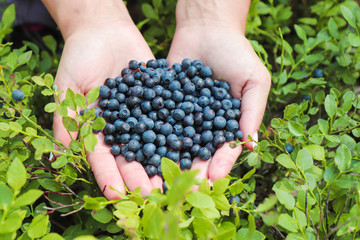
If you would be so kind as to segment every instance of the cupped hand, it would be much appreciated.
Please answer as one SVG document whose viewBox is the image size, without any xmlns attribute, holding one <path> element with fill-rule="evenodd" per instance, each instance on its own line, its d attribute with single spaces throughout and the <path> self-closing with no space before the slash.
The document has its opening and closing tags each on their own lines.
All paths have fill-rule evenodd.
<svg viewBox="0 0 360 240">
<path fill-rule="evenodd" d="M 87 94 L 92 88 L 103 85 L 106 78 L 119 76 L 123 68 L 127 67 L 130 60 L 135 59 L 139 61 L 146 61 L 154 58 L 152 53 L 147 44 L 136 27 L 132 22 L 127 23 L 119 21 L 95 24 L 78 29 L 65 39 L 65 44 L 56 77 L 55 82 L 59 89 L 66 92 L 66 88 L 70 88 L 76 93 Z M 125 194 L 124 182 L 130 191 L 138 187 L 142 187 L 142 193 L 148 195 L 153 188 L 162 188 L 162 181 L 160 177 L 156 176 L 150 179 L 139 162 L 134 161 L 128 164 L 121 155 L 114 157 L 110 152 L 110 147 L 104 143 L 104 134 L 97 134 L 98 142 L 93 153 L 87 153 L 87 159 L 95 176 L 97 183 L 107 199 L 118 199 L 120 196 L 114 191 L 110 189 L 110 186 Z M 62 117 L 57 113 L 55 113 L 54 120 L 54 136 L 68 146 L 71 140 L 62 123 Z M 65 97 L 62 93 L 61 100 Z"/>
<path fill-rule="evenodd" d="M 177 62 L 181 63 L 182 59 L 187 58 L 194 60 L 201 60 L 204 64 L 212 67 L 213 71 L 213 78 L 218 79 L 225 80 L 230 84 L 232 97 L 241 98 L 241 118 L 239 122 L 239 126 L 244 135 L 242 141 L 248 142 L 244 144 L 248 149 L 252 150 L 255 142 L 248 139 L 249 134 L 253 140 L 257 141 L 257 132 L 261 123 L 266 105 L 267 99 L 271 84 L 271 80 L 269 72 L 257 56 L 250 43 L 239 29 L 232 28 L 229 26 L 210 24 L 201 25 L 194 23 L 184 26 L 177 27 L 168 57 L 169 64 Z M 229 173 L 242 150 L 242 145 L 235 148 L 230 148 L 229 144 L 225 144 L 224 146 L 218 149 L 213 157 L 208 161 L 199 160 L 198 158 L 194 159 L 192 169 L 200 169 L 199 178 L 207 178 L 211 181 L 224 177 Z"/>
</svg>

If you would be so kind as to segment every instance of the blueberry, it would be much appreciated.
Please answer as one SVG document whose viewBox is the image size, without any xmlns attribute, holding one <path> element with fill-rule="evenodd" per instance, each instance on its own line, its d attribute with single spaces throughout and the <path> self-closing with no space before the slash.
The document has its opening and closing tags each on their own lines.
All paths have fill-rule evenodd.
<svg viewBox="0 0 360 240">
<path fill-rule="evenodd" d="M 148 165 L 145 167 L 145 171 L 150 178 L 156 175 L 157 173 L 157 168 L 154 166 L 152 165 Z"/>
<path fill-rule="evenodd" d="M 194 60 L 191 64 L 191 66 L 197 67 L 196 68 L 198 71 L 202 68 L 203 64 L 201 60 Z"/>
<path fill-rule="evenodd" d="M 142 121 L 146 126 L 147 129 L 150 130 L 154 128 L 154 120 L 150 118 L 147 118 L 147 117 L 142 120 Z"/>
<path fill-rule="evenodd" d="M 209 107 L 208 106 L 204 108 L 203 111 L 203 116 L 204 120 L 210 120 L 214 119 L 215 115 L 214 109 L 213 111 L 210 107 Z"/>
<path fill-rule="evenodd" d="M 229 131 L 227 131 L 225 135 L 226 142 L 230 142 L 234 140 L 234 133 Z"/>
<path fill-rule="evenodd" d="M 211 130 L 213 127 L 213 122 L 211 121 L 204 121 L 202 125 L 202 129 L 205 130 Z"/>
<path fill-rule="evenodd" d="M 112 112 L 109 110 L 105 110 L 103 113 L 103 117 L 106 121 L 110 121 L 111 119 Z"/>
<path fill-rule="evenodd" d="M 211 153 L 209 149 L 205 147 L 204 147 L 200 148 L 200 149 L 198 153 L 199 158 L 203 160 L 209 160 L 211 157 Z"/>
<path fill-rule="evenodd" d="M 129 69 L 134 70 L 136 70 L 138 68 L 138 64 L 140 64 L 135 60 L 131 60 L 129 63 Z"/>
<path fill-rule="evenodd" d="M 106 144 L 111 146 L 114 142 L 114 136 L 112 135 L 105 135 L 104 141 L 105 143 Z"/>
<path fill-rule="evenodd" d="M 216 151 L 216 149 L 213 144 L 214 143 L 210 142 L 206 144 L 205 147 L 210 151 L 211 155 L 214 155 Z"/>
<path fill-rule="evenodd" d="M 118 86 L 118 90 L 120 93 L 127 94 L 128 90 L 129 90 L 128 86 L 124 83 L 120 83 Z"/>
<path fill-rule="evenodd" d="M 186 59 L 183 59 L 181 64 L 182 66 L 182 68 L 186 69 L 190 66 L 191 66 L 192 61 L 188 58 L 184 58 Z"/>
<path fill-rule="evenodd" d="M 158 134 L 160 131 L 161 125 L 165 122 L 158 120 L 154 122 L 154 129 L 153 127 L 154 131 L 156 131 Z"/>
<path fill-rule="evenodd" d="M 178 75 L 181 71 L 182 69 L 182 68 L 181 64 L 177 63 L 174 63 L 172 66 L 172 70 L 173 68 Z"/>
<path fill-rule="evenodd" d="M 155 80 L 153 78 L 149 78 L 145 80 L 145 86 L 151 88 L 155 86 L 156 84 Z"/>
<path fill-rule="evenodd" d="M 288 153 L 292 153 L 293 151 L 293 146 L 289 144 L 285 144 L 285 148 Z"/>
<path fill-rule="evenodd" d="M 192 138 L 195 134 L 196 133 L 195 129 L 191 126 L 188 126 L 184 128 L 184 136 L 187 137 Z"/>
<path fill-rule="evenodd" d="M 213 140 L 212 143 L 215 148 L 219 148 L 223 146 L 226 140 L 225 136 L 221 135 L 216 135 Z"/>
<path fill-rule="evenodd" d="M 99 107 L 104 110 L 106 110 L 108 105 L 108 99 L 101 99 L 99 102 Z"/>
<path fill-rule="evenodd" d="M 177 140 L 178 140 L 178 136 L 174 134 L 169 134 L 166 138 L 167 144 L 170 145 L 170 142 Z"/>
<path fill-rule="evenodd" d="M 198 144 L 196 144 L 192 146 L 190 150 L 190 153 L 193 158 L 197 156 L 198 156 L 198 154 L 200 150 L 201 146 Z"/>
<path fill-rule="evenodd" d="M 109 98 L 111 93 L 110 90 L 111 89 L 107 86 L 105 85 L 101 85 L 103 86 L 100 86 L 99 93 L 99 97 L 102 98 Z M 13 95 L 15 91 L 18 92 L 16 91 L 21 91 L 19 90 L 14 90 L 13 93 Z"/>
<path fill-rule="evenodd" d="M 145 156 L 150 157 L 154 155 L 156 150 L 156 146 L 152 143 L 146 143 L 143 148 L 143 152 Z"/>
<path fill-rule="evenodd" d="M 121 150 L 119 145 L 112 145 L 111 149 L 111 153 L 115 156 L 121 155 L 120 154 Z"/>
<path fill-rule="evenodd" d="M 180 155 L 178 151 L 175 151 L 169 150 L 166 155 L 166 157 L 174 161 L 175 162 L 179 161 Z"/>
<path fill-rule="evenodd" d="M 161 97 L 165 100 L 172 98 L 172 92 L 168 90 L 164 89 L 161 94 Z"/>
<path fill-rule="evenodd" d="M 123 154 L 126 161 L 129 162 L 134 161 L 136 158 L 135 153 L 131 151 L 128 151 Z"/>
<path fill-rule="evenodd" d="M 128 74 L 132 74 L 132 73 L 131 69 L 127 68 L 124 68 L 121 72 L 121 76 L 123 76 L 123 77 Z"/>
<path fill-rule="evenodd" d="M 204 79 L 205 85 L 205 87 L 210 88 L 211 88 L 215 85 L 214 84 L 213 80 L 209 77 L 205 77 Z"/>
<path fill-rule="evenodd" d="M 116 82 L 115 79 L 111 78 L 107 78 L 105 81 L 105 85 L 111 89 L 115 87 L 116 86 Z"/>
<path fill-rule="evenodd" d="M 194 110 L 194 104 L 191 102 L 183 102 L 181 105 L 181 109 L 186 113 L 184 114 L 189 114 L 193 112 Z"/>
<path fill-rule="evenodd" d="M 135 125 L 134 130 L 134 132 L 140 134 L 141 134 L 146 131 L 146 127 L 145 123 L 141 122 L 139 122 Z"/>
<path fill-rule="evenodd" d="M 193 126 L 194 124 L 194 118 L 193 114 L 188 114 L 190 115 L 186 115 L 183 120 L 183 125 L 186 126 Z"/>
<path fill-rule="evenodd" d="M 121 133 L 128 133 L 130 130 L 131 129 L 130 124 L 125 122 L 126 123 L 122 123 L 120 126 L 119 131 Z"/>
<path fill-rule="evenodd" d="M 202 144 L 201 138 L 201 134 L 197 133 L 193 136 L 193 138 L 192 139 L 195 145 L 196 144 Z"/>
<path fill-rule="evenodd" d="M 313 73 L 313 76 L 316 78 L 322 78 L 323 77 L 323 73 L 322 69 L 318 68 L 316 68 Z"/>
<path fill-rule="evenodd" d="M 220 109 L 216 112 L 216 116 L 220 116 L 224 117 L 225 115 L 225 110 L 224 109 Z M 236 115 L 235 116 L 236 118 Z"/>
<path fill-rule="evenodd" d="M 198 112 L 196 113 L 195 113 L 194 117 L 194 121 L 195 125 L 199 126 L 202 125 L 203 121 L 204 121 L 203 114 L 204 113 Z"/>
<path fill-rule="evenodd" d="M 130 134 L 126 133 L 125 134 L 121 134 L 119 138 L 119 143 L 124 144 L 128 144 L 130 142 L 131 138 Z"/>
<path fill-rule="evenodd" d="M 207 143 L 212 141 L 214 137 L 212 131 L 207 130 L 201 133 L 201 140 L 203 143 Z"/>
<path fill-rule="evenodd" d="M 139 122 L 138 121 L 135 117 L 128 117 L 130 118 L 126 119 L 126 123 L 128 123 L 129 124 L 131 129 L 134 129 L 135 125 Z"/>
<path fill-rule="evenodd" d="M 190 82 L 186 83 L 183 87 L 183 90 L 185 94 L 187 94 L 191 95 L 195 93 L 196 87 L 192 82 Z"/>
<path fill-rule="evenodd" d="M 152 111 L 152 106 L 150 101 L 143 101 L 140 105 L 140 107 L 142 111 L 142 112 L 147 113 L 151 111 Z"/>
<path fill-rule="evenodd" d="M 145 69 L 145 71 L 148 75 L 149 73 L 149 75 L 151 79 L 154 75 L 155 76 L 156 73 L 154 68 L 149 67 Z"/>
<path fill-rule="evenodd" d="M 168 148 L 164 146 L 160 146 L 162 147 L 158 147 L 156 150 L 156 154 L 157 154 L 162 157 L 165 157 L 168 151 Z"/>
<path fill-rule="evenodd" d="M 219 85 L 220 87 L 225 89 L 226 91 L 230 91 L 230 86 L 228 82 L 224 81 L 219 81 Z"/>
<path fill-rule="evenodd" d="M 172 125 L 174 125 L 178 122 L 173 118 L 174 117 L 170 115 L 170 117 L 169 115 L 166 119 L 166 122 Z"/>
<path fill-rule="evenodd" d="M 153 109 L 158 110 L 164 107 L 164 99 L 162 97 L 158 96 L 154 98 L 151 103 L 152 103 L 152 105 Z"/>
<path fill-rule="evenodd" d="M 233 110 L 235 114 L 235 120 L 239 121 L 241 116 L 241 111 L 238 109 L 233 109 Z"/>
<path fill-rule="evenodd" d="M 182 147 L 182 141 L 178 140 L 173 140 L 175 141 L 171 141 L 169 145 L 172 150 L 176 151 L 180 151 Z"/>
<path fill-rule="evenodd" d="M 181 121 L 185 116 L 185 112 L 181 109 L 175 109 L 172 115 L 175 120 L 177 121 Z"/>
<path fill-rule="evenodd" d="M 172 92 L 178 90 L 182 89 L 181 88 L 181 83 L 179 81 L 175 80 L 171 82 L 170 83 L 168 87 L 168 89 Z"/>
<path fill-rule="evenodd" d="M 146 158 L 145 155 L 144 155 L 142 150 L 140 148 L 135 154 L 135 160 L 138 162 L 143 162 L 145 159 Z"/>
<path fill-rule="evenodd" d="M 135 133 L 131 134 L 130 138 L 131 140 L 135 140 L 140 142 L 141 140 L 141 135 L 137 134 L 138 133 Z"/>
<path fill-rule="evenodd" d="M 170 83 L 170 82 L 174 81 L 174 74 L 173 76 L 172 72 L 169 71 L 165 71 L 163 75 L 162 74 L 161 79 L 165 85 L 169 85 Z"/>
<path fill-rule="evenodd" d="M 202 66 L 199 72 L 200 76 L 205 77 L 210 77 L 212 75 L 212 71 L 211 67 L 207 66 Z"/>
<path fill-rule="evenodd" d="M 204 88 L 205 87 L 205 83 L 203 79 L 199 78 L 199 80 L 198 78 L 195 84 L 197 90 L 200 90 Z"/>
<path fill-rule="evenodd" d="M 232 119 L 230 120 L 228 120 L 226 124 L 226 130 L 232 132 L 234 132 L 238 130 L 239 128 L 239 124 L 236 120 Z"/>
<path fill-rule="evenodd" d="M 186 70 L 185 72 L 187 76 L 187 77 L 191 78 L 195 76 L 196 75 L 198 71 L 196 67 L 194 66 L 189 66 Z"/>
<path fill-rule="evenodd" d="M 159 110 L 157 114 L 159 119 L 164 120 L 168 117 L 170 113 L 168 109 L 167 108 L 163 108 Z"/>
<path fill-rule="evenodd" d="M 149 130 L 145 131 L 142 135 L 142 140 L 146 143 L 153 143 L 155 141 L 156 137 L 156 136 L 155 132 L 151 130 Z"/>
<path fill-rule="evenodd" d="M 118 110 L 119 108 L 119 102 L 115 99 L 110 99 L 108 102 L 107 107 L 108 105 L 108 109 L 113 111 L 114 110 Z"/>
<path fill-rule="evenodd" d="M 169 110 L 171 110 L 175 108 L 175 103 L 172 99 L 168 99 L 164 101 L 164 107 L 168 109 Z"/>
<path fill-rule="evenodd" d="M 147 67 L 156 69 L 158 66 L 158 64 L 156 60 L 152 59 L 150 60 L 146 63 L 146 65 Z"/>
<path fill-rule="evenodd" d="M 221 101 L 222 107 L 224 110 L 227 110 L 232 108 L 233 107 L 232 104 L 231 100 L 227 99 L 225 99 Z"/>
<path fill-rule="evenodd" d="M 243 137 L 243 132 L 241 130 L 237 130 L 234 135 L 235 136 L 235 140 L 240 140 L 240 142 Z"/>
<path fill-rule="evenodd" d="M 117 92 L 115 95 L 115 99 L 118 100 L 119 103 L 124 103 L 126 99 L 126 98 L 125 94 Z"/>
<path fill-rule="evenodd" d="M 166 59 L 162 58 L 157 60 L 158 66 L 160 68 L 164 68 L 168 66 L 168 63 Z"/>
<path fill-rule="evenodd" d="M 130 110 L 127 108 L 121 108 L 123 109 L 119 109 L 118 115 L 120 116 L 117 116 L 124 120 L 126 120 L 129 116 L 130 118 Z"/>
<path fill-rule="evenodd" d="M 178 136 L 182 134 L 183 132 L 183 128 L 182 124 L 178 123 L 174 125 L 173 128 L 173 133 Z"/>
<path fill-rule="evenodd" d="M 221 109 L 222 107 L 222 103 L 219 101 L 218 100 L 214 101 L 211 105 L 211 109 L 215 111 L 217 111 Z"/>
<path fill-rule="evenodd" d="M 220 116 L 216 116 L 213 121 L 214 127 L 216 129 L 224 129 L 226 125 L 226 119 L 224 117 Z"/>
<path fill-rule="evenodd" d="M 160 133 L 166 136 L 167 136 L 172 133 L 172 131 L 173 129 L 171 124 L 169 123 L 164 123 L 161 127 L 160 129 Z"/>
<path fill-rule="evenodd" d="M 161 163 L 161 156 L 157 154 L 154 154 L 154 155 L 150 157 L 149 161 L 149 165 L 150 164 L 156 167 L 159 167 Z"/>
<path fill-rule="evenodd" d="M 122 81 L 122 77 L 120 76 L 119 76 L 115 78 L 116 86 L 117 87 Z"/>
<path fill-rule="evenodd" d="M 227 110 L 226 109 L 224 115 L 225 119 L 229 120 L 231 119 L 235 119 L 236 115 L 235 117 L 235 113 L 234 110 L 230 109 Z"/>
<path fill-rule="evenodd" d="M 175 102 L 179 102 L 183 101 L 184 97 L 184 95 L 181 91 L 177 90 L 173 92 L 171 97 Z"/>
<path fill-rule="evenodd" d="M 134 84 L 134 80 L 135 82 L 134 76 L 130 73 L 129 73 L 123 76 L 123 78 L 122 82 L 123 82 L 128 86 L 133 86 Z"/>
<path fill-rule="evenodd" d="M 139 150 L 140 149 L 140 145 L 139 141 L 135 140 L 131 140 L 128 144 L 128 147 L 129 151 L 135 152 Z"/>
<path fill-rule="evenodd" d="M 130 109 L 133 108 L 140 106 L 141 100 L 139 97 L 133 96 L 129 96 L 126 101 L 126 104 Z"/>
<path fill-rule="evenodd" d="M 182 159 L 180 161 L 180 167 L 182 170 L 189 169 L 190 169 L 192 165 L 192 161 L 190 159 L 186 158 Z"/>
<path fill-rule="evenodd" d="M 236 98 L 232 98 L 231 101 L 234 109 L 240 109 L 241 104 L 241 100 Z"/>
<path fill-rule="evenodd" d="M 214 96 L 217 100 L 221 100 L 224 99 L 225 96 L 227 92 L 224 88 L 217 88 L 215 91 Z"/>
<path fill-rule="evenodd" d="M 310 101 L 311 100 L 311 96 L 307 94 L 308 95 L 303 95 L 302 98 L 302 100 L 306 101 Z"/>
<path fill-rule="evenodd" d="M 103 131 L 105 135 L 107 135 L 115 133 L 116 128 L 115 127 L 113 124 L 109 123 L 107 123 L 104 128 Z"/>
</svg>

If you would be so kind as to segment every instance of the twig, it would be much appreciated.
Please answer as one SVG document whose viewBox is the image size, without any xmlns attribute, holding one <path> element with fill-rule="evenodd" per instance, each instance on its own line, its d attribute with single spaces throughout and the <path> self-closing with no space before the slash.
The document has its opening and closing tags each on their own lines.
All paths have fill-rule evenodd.
<svg viewBox="0 0 360 240">
<path fill-rule="evenodd" d="M 305 201 L 305 211 L 307 222 L 307 226 L 308 224 L 308 217 L 309 219 L 308 210 L 308 189 L 306 190 Z"/>
<path fill-rule="evenodd" d="M 340 213 L 338 217 L 336 222 L 335 227 L 337 226 L 341 216 L 343 213 L 347 204 L 350 194 L 352 193 L 354 189 L 357 185 L 356 183 L 351 189 L 348 194 L 345 201 Z"/>
<path fill-rule="evenodd" d="M 355 216 L 357 217 L 354 217 L 350 219 L 349 219 L 342 224 L 335 227 L 331 229 L 331 231 L 323 238 L 326 239 L 330 239 L 328 238 L 332 235 L 338 230 L 345 226 L 349 223 L 353 221 L 355 221 L 359 220 L 360 217 L 359 216 Z"/>
<path fill-rule="evenodd" d="M 78 212 L 84 208 L 84 205 L 83 205 L 78 209 L 76 209 L 67 213 L 63 214 L 59 215 L 63 217 L 76 213 L 77 212 Z"/>
<path fill-rule="evenodd" d="M 327 234 L 329 232 L 329 228 L 328 215 L 329 198 L 330 194 L 330 186 L 328 189 L 328 194 L 326 202 L 325 210 L 326 224 L 326 230 Z"/>
<path fill-rule="evenodd" d="M 317 240 L 318 240 L 318 238 L 317 229 L 316 229 L 312 219 L 310 215 L 309 217 L 310 221 L 313 228 L 317 237 Z"/>
<path fill-rule="evenodd" d="M 79 205 L 81 205 L 84 203 L 82 202 L 76 202 L 76 203 L 65 205 L 64 205 L 60 203 L 57 204 L 61 204 L 60 206 L 52 208 L 53 207 L 49 207 L 45 206 L 43 208 L 48 210 L 52 210 L 55 211 L 61 209 L 72 207 Z"/>
</svg>

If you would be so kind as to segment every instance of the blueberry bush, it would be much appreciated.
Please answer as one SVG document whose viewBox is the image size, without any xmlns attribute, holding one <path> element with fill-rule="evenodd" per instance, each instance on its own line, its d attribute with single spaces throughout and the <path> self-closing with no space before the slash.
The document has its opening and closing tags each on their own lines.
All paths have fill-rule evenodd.
<svg viewBox="0 0 360 240">
<path fill-rule="evenodd" d="M 97 142 L 93 132 L 102 129 L 106 123 L 104 119 L 96 116 L 96 109 L 80 112 L 99 97 L 99 88 L 92 89 L 86 98 L 68 89 L 64 101 L 59 101 L 59 92 L 53 83 L 62 43 L 49 35 L 42 38 L 44 48 L 30 41 L 22 41 L 22 47 L 16 48 L 9 42 L 16 10 L 13 4 L 2 11 L 0 29 L 0 239 L 202 239 L 360 239 L 360 189 L 359 185 L 360 163 L 360 105 L 358 84 L 360 65 L 360 8 L 357 0 L 330 1 L 253 0 L 251 4 L 246 33 L 256 51 L 272 75 L 272 85 L 258 143 L 253 152 L 244 149 L 230 175 L 209 185 L 208 181 L 196 179 L 196 171 L 182 170 L 172 161 L 164 157 L 161 162 L 162 173 L 168 189 L 165 194 L 156 189 L 148 196 L 142 196 L 139 189 L 121 196 L 121 200 L 108 201 L 97 186 L 86 159 L 85 149 L 92 151 Z M 143 33 L 157 58 L 165 57 L 175 29 L 174 13 L 176 1 L 141 1 L 126 2 L 133 13 L 138 27 Z M 79 132 L 68 148 L 53 137 L 51 126 L 52 113 L 59 111 L 68 132 Z M 68 110 L 76 111 L 75 117 L 68 117 Z M 194 185 L 198 185 L 199 191 L 192 191 Z"/>
</svg>

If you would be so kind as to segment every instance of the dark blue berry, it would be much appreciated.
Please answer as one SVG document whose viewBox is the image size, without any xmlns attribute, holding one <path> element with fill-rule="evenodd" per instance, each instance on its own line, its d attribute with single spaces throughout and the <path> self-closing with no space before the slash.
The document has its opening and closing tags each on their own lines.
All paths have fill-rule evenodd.
<svg viewBox="0 0 360 240">
<path fill-rule="evenodd" d="M 180 167 L 182 170 L 189 169 L 190 169 L 192 165 L 192 161 L 190 159 L 186 158 L 182 159 L 180 161 Z"/>
<path fill-rule="evenodd" d="M 213 121 L 214 127 L 216 129 L 225 129 L 226 123 L 226 119 L 224 117 L 220 116 L 216 116 Z"/>
<path fill-rule="evenodd" d="M 156 175 L 157 173 L 157 168 L 154 166 L 152 165 L 148 165 L 145 167 L 145 171 L 150 178 Z"/>
<path fill-rule="evenodd" d="M 161 127 L 160 129 L 160 133 L 166 136 L 167 136 L 172 133 L 172 131 L 173 129 L 171 124 L 169 123 L 164 123 Z"/>
<path fill-rule="evenodd" d="M 121 151 L 120 146 L 118 145 L 112 145 L 111 149 L 111 153 L 115 156 L 116 156 L 120 155 Z"/>
<path fill-rule="evenodd" d="M 234 133 L 229 131 L 227 131 L 225 135 L 226 142 L 230 142 L 234 140 Z"/>
<path fill-rule="evenodd" d="M 156 136 L 155 132 L 151 130 L 149 130 L 145 131 L 142 135 L 142 140 L 146 143 L 153 143 L 155 141 L 156 137 Z"/>
<path fill-rule="evenodd" d="M 105 81 L 105 85 L 111 89 L 115 87 L 116 86 L 116 82 L 115 79 L 111 78 L 107 78 Z"/>
<path fill-rule="evenodd" d="M 211 153 L 209 149 L 205 147 L 204 147 L 200 148 L 200 149 L 198 153 L 199 158 L 203 160 L 209 160 L 211 157 Z"/>
<path fill-rule="evenodd" d="M 234 134 L 235 140 L 241 140 L 243 137 L 243 132 L 241 130 L 237 130 Z"/>
<path fill-rule="evenodd" d="M 100 86 L 99 93 L 99 97 L 102 98 L 109 98 L 111 93 L 110 90 L 111 89 L 107 86 L 105 85 L 101 85 L 103 86 Z M 13 92 L 14 94 L 14 91 L 21 91 L 19 90 L 14 90 Z"/>
<path fill-rule="evenodd" d="M 313 76 L 316 78 L 322 78 L 323 77 L 323 73 L 322 69 L 318 68 L 316 68 L 313 73 Z"/>
<path fill-rule="evenodd" d="M 239 128 L 239 124 L 236 120 L 232 119 L 231 119 L 227 121 L 226 126 L 226 130 L 232 132 L 236 132 Z"/>
<path fill-rule="evenodd" d="M 207 143 L 212 141 L 214 137 L 213 132 L 208 130 L 201 133 L 201 140 L 203 143 Z"/>
<path fill-rule="evenodd" d="M 152 143 L 146 143 L 143 148 L 143 152 L 145 156 L 150 157 L 154 155 L 156 150 L 156 146 Z"/>
<path fill-rule="evenodd" d="M 216 135 L 213 140 L 212 143 L 215 148 L 219 148 L 223 146 L 226 140 L 225 136 L 221 135 Z"/>
<path fill-rule="evenodd" d="M 114 142 L 114 136 L 112 135 L 105 135 L 105 139 L 104 140 L 105 144 L 110 145 L 111 146 Z"/>
<path fill-rule="evenodd" d="M 293 146 L 289 144 L 285 144 L 285 148 L 288 153 L 292 153 L 293 151 Z"/>
<path fill-rule="evenodd" d="M 128 151 L 123 154 L 126 161 L 129 162 L 134 161 L 136 158 L 135 153 L 131 151 Z"/>
</svg>

